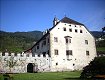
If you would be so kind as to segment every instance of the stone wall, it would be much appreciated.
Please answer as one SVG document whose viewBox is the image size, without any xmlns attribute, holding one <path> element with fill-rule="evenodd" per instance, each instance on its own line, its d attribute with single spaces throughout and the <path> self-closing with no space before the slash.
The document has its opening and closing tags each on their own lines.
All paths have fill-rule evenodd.
<svg viewBox="0 0 105 80">
<path fill-rule="evenodd" d="M 31 65 L 31 67 L 33 71 L 34 72 L 38 72 L 36 71 L 41 72 L 51 71 L 50 70 L 50 58 L 46 53 L 46 56 L 40 55 L 40 57 L 37 55 L 32 55 L 32 53 L 21 53 L 23 54 L 18 53 L 16 56 L 15 53 L 11 53 L 11 55 L 8 53 L 0 53 L 0 73 L 26 73 L 28 70 L 28 66 L 27 68 L 28 64 L 32 64 L 34 66 L 32 67 Z M 14 65 L 13 66 L 13 67 L 10 66 Z"/>
</svg>

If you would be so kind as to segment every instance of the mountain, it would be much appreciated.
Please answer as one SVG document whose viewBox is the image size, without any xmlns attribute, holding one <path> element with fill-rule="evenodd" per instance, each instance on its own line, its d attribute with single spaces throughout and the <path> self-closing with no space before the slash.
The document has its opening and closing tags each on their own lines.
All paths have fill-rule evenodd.
<svg viewBox="0 0 105 80">
<path fill-rule="evenodd" d="M 7 51 L 10 52 L 21 52 L 31 47 L 32 47 L 32 45 L 42 37 L 42 32 L 40 31 L 36 31 L 22 32 L 10 32 L 0 31 L 0 51 L 3 52 Z"/>
<path fill-rule="evenodd" d="M 104 34 L 105 34 L 105 32 L 103 33 L 100 31 L 90 31 L 95 38 L 99 38 L 100 37 Z"/>
<path fill-rule="evenodd" d="M 93 31 L 91 31 L 91 32 L 96 39 L 97 39 L 96 43 L 96 47 L 98 55 L 101 54 L 105 54 L 105 32 Z M 102 38 L 104 40 L 99 40 L 98 38 Z"/>
<path fill-rule="evenodd" d="M 40 31 L 31 31 L 27 32 L 16 32 L 12 34 L 15 36 L 22 36 L 22 37 L 34 39 L 34 41 L 38 41 L 42 36 L 42 32 Z"/>
</svg>

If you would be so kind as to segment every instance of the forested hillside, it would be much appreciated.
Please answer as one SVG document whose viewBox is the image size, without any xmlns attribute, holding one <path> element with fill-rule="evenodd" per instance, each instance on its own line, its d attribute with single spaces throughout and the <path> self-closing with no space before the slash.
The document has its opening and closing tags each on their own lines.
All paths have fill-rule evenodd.
<svg viewBox="0 0 105 80">
<path fill-rule="evenodd" d="M 91 32 L 95 38 L 99 38 L 100 37 L 104 34 L 105 34 L 105 33 L 103 33 L 99 31 L 91 31 Z"/>
<path fill-rule="evenodd" d="M 15 33 L 11 32 L 8 32 L 0 31 L 0 51 L 5 52 L 5 51 L 12 52 L 21 52 L 31 47 L 32 47 L 32 45 L 42 37 L 42 32 L 41 31 L 37 31 L 23 32 L 13 32 Z"/>
</svg>

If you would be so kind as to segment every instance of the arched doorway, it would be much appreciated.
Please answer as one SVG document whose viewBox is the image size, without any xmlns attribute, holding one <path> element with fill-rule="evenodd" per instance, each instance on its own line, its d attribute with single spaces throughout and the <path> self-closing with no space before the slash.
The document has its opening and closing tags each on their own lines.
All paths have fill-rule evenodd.
<svg viewBox="0 0 105 80">
<path fill-rule="evenodd" d="M 33 63 L 29 63 L 27 66 L 27 72 L 32 73 L 34 72 L 34 64 Z"/>
</svg>

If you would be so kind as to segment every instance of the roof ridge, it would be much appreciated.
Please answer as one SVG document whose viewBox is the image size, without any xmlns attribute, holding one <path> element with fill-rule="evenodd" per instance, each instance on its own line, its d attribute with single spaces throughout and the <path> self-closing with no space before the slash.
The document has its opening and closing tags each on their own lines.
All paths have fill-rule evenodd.
<svg viewBox="0 0 105 80">
<path fill-rule="evenodd" d="M 64 18 L 59 21 L 61 22 L 68 23 L 72 24 L 70 23 L 80 25 L 85 25 L 81 23 L 74 20 L 67 17 L 64 17 Z"/>
</svg>

